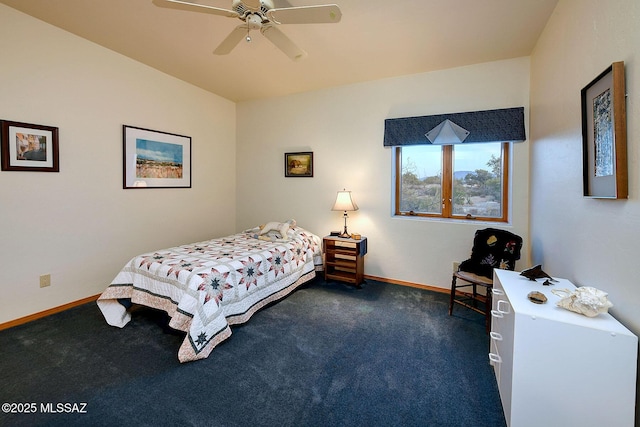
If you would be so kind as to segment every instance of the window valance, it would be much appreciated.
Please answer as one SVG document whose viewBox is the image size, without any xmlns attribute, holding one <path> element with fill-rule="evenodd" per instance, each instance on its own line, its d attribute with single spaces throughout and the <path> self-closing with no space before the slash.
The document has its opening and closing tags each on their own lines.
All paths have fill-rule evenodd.
<svg viewBox="0 0 640 427">
<path fill-rule="evenodd" d="M 521 142 L 526 140 L 524 121 L 524 107 L 436 115 L 390 119 L 385 120 L 384 146 L 431 144 L 447 145 L 459 143 L 507 142 Z"/>
</svg>

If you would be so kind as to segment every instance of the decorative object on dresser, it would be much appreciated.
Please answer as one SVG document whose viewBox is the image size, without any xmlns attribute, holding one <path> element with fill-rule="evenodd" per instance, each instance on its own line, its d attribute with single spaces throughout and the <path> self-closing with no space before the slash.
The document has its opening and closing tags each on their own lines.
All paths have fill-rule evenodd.
<svg viewBox="0 0 640 427">
<path fill-rule="evenodd" d="M 336 280 L 346 282 L 354 285 L 359 288 L 364 281 L 364 257 L 367 252 L 367 237 L 362 237 L 359 239 L 348 239 L 340 237 L 330 236 L 326 236 L 323 240 L 324 266 L 325 280 Z"/>
<path fill-rule="evenodd" d="M 559 307 L 590 317 L 595 317 L 602 313 L 606 313 L 613 305 L 608 299 L 608 294 L 601 290 L 592 287 L 584 286 L 571 291 L 567 289 L 553 289 L 551 293 L 562 298 L 555 304 Z"/>
<path fill-rule="evenodd" d="M 335 203 L 332 209 L 334 211 L 344 211 L 344 229 L 340 237 L 347 238 L 351 237 L 347 229 L 347 217 L 348 219 L 347 211 L 356 211 L 359 209 L 357 205 L 354 201 L 351 195 L 351 191 L 347 191 L 343 189 L 343 191 L 338 191 Z"/>
<path fill-rule="evenodd" d="M 488 334 L 490 327 L 491 293 L 493 282 L 493 268 L 514 270 L 516 261 L 519 259 L 523 241 L 521 237 L 508 231 L 492 228 L 485 229 L 476 231 L 470 258 L 460 263 L 458 268 L 453 272 L 449 306 L 449 315 L 452 315 L 454 304 L 458 304 L 485 315 L 485 326 Z M 485 289 L 484 293 L 478 292 L 478 287 Z M 470 293 L 468 290 L 460 291 L 461 288 L 471 288 Z M 461 284 L 458 280 L 462 280 Z"/>
<path fill-rule="evenodd" d="M 494 273 L 492 320 L 489 359 L 495 374 L 507 424 L 512 427 L 565 426 L 597 427 L 604 426 L 634 426 L 636 395 L 636 382 L 638 338 L 606 312 L 591 318 L 559 308 L 554 302 L 559 298 L 552 293 L 548 293 L 549 304 L 531 304 L 526 297 L 532 290 L 544 293 L 551 288 L 543 288 L 542 280 L 530 281 L 515 272 L 496 269 Z M 555 287 L 576 290 L 575 286 L 568 280 L 558 278 Z"/>
<path fill-rule="evenodd" d="M 6 171 L 59 172 L 58 135 L 58 127 L 47 126 L 2 120 L 0 124 L 1 130 L 0 138 L 1 142 L 1 170 Z"/>
<path fill-rule="evenodd" d="M 546 297 L 542 292 L 536 291 L 531 291 L 527 296 L 528 299 L 532 302 L 536 304 L 543 304 L 547 302 L 547 298 Z"/>
<path fill-rule="evenodd" d="M 583 157 L 583 193 L 585 197 L 598 198 L 623 199 L 628 197 L 627 133 L 626 126 L 626 96 L 624 62 L 615 62 L 581 90 Z"/>
<path fill-rule="evenodd" d="M 542 270 L 542 265 L 536 265 L 528 269 L 521 271 L 520 275 L 525 277 L 533 281 L 537 279 L 544 278 L 549 280 L 553 282 L 555 279 Z"/>
</svg>

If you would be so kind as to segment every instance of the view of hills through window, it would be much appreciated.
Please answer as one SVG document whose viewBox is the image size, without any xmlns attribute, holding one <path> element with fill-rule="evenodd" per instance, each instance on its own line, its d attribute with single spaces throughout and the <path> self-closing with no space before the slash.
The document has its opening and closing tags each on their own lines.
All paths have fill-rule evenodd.
<svg viewBox="0 0 640 427">
<path fill-rule="evenodd" d="M 450 157 L 444 155 L 444 147 L 431 145 L 403 146 L 401 150 L 401 160 L 402 176 L 400 193 L 400 211 L 433 214 L 442 214 L 443 206 L 443 185 L 451 185 L 451 215 L 496 218 L 502 217 L 502 192 L 503 179 L 502 175 L 503 163 L 501 143 L 485 143 L 481 144 L 458 144 L 454 146 Z M 443 176 L 443 171 L 452 170 L 450 178 Z"/>
</svg>

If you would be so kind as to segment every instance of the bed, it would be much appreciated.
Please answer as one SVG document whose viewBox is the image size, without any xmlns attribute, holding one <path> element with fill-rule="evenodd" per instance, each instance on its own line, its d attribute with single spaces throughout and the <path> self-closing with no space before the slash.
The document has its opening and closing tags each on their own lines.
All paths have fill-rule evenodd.
<svg viewBox="0 0 640 427">
<path fill-rule="evenodd" d="M 186 362 L 207 358 L 215 346 L 231 336 L 231 325 L 247 322 L 254 313 L 268 304 L 284 297 L 301 285 L 311 280 L 322 267 L 321 239 L 290 220 L 284 223 L 272 222 L 234 235 L 142 254 L 129 261 L 98 299 L 97 303 L 108 324 L 122 328 L 132 319 L 127 307 L 137 304 L 165 311 L 170 317 L 169 327 L 187 333 L 178 352 L 179 362 Z"/>
</svg>

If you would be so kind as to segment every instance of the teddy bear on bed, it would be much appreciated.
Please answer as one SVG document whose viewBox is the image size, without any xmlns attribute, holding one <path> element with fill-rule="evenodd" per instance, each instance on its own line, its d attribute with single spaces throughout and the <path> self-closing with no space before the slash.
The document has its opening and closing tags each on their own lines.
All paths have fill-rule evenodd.
<svg viewBox="0 0 640 427">
<path fill-rule="evenodd" d="M 260 231 L 255 237 L 261 240 L 279 242 L 285 242 L 290 240 L 288 234 L 290 227 L 296 226 L 296 221 L 292 219 L 285 222 L 269 222 L 263 225 L 259 226 Z"/>
</svg>

